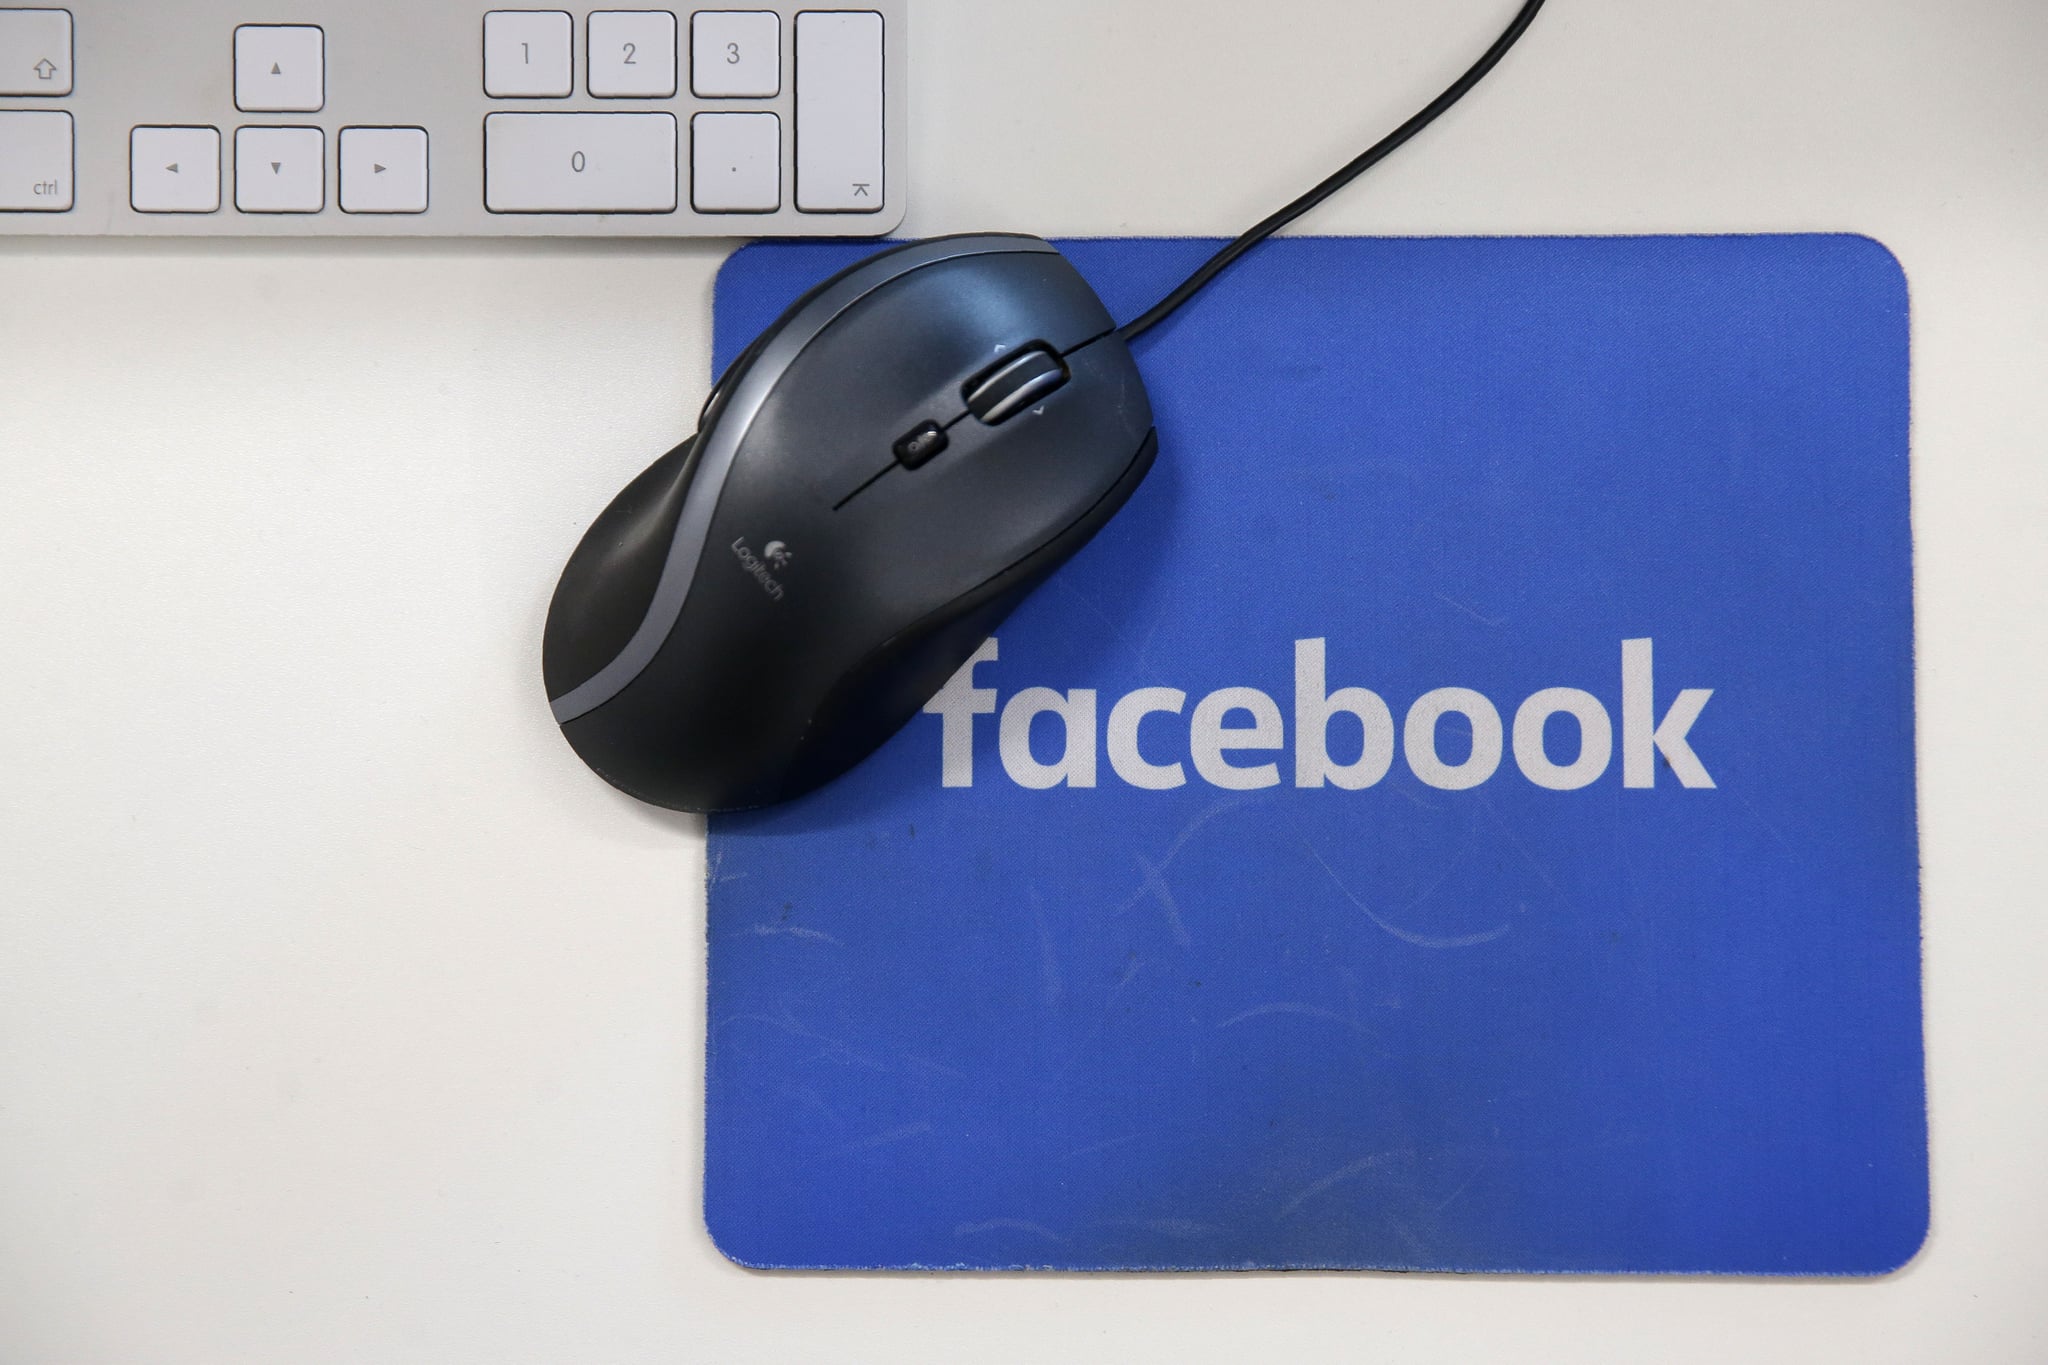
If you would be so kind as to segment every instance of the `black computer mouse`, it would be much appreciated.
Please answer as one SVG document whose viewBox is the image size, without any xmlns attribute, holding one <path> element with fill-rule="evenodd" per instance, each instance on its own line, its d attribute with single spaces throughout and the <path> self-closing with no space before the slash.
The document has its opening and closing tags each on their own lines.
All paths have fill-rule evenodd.
<svg viewBox="0 0 2048 1365">
<path fill-rule="evenodd" d="M 546 620 L 543 674 L 555 717 L 576 753 L 611 784 L 657 806 L 704 812 L 755 807 L 797 796 L 843 773 L 897 731 L 981 644 L 1018 601 L 1082 546 L 1128 499 L 1152 465 L 1157 443 L 1146 389 L 1124 340 L 1095 291 L 1053 246 L 1033 236 L 979 235 L 928 240 L 881 252 L 811 290 L 753 343 L 715 385 L 695 435 L 649 467 L 596 519 L 564 570 Z"/>
</svg>

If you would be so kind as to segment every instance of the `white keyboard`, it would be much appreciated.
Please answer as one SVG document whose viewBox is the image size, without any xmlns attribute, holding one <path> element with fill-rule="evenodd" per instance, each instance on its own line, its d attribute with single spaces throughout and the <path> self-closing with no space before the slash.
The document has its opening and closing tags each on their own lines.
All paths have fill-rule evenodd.
<svg viewBox="0 0 2048 1365">
<path fill-rule="evenodd" d="M 785 0 L 733 0 L 730 7 L 493 8 L 476 0 L 73 0 L 63 8 L 0 3 L 0 235 L 131 236 L 884 236 L 904 218 L 907 0 L 847 0 L 843 9 Z"/>
</svg>

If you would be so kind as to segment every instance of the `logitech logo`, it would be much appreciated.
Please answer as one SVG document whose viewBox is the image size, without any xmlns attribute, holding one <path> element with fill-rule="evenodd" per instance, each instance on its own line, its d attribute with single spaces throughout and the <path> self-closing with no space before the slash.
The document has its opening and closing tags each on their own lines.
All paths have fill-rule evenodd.
<svg viewBox="0 0 2048 1365">
<path fill-rule="evenodd" d="M 1362 686 L 1326 687 L 1326 640 L 1295 641 L 1291 784 L 1301 788 L 1368 789 L 1388 776 L 1398 752 L 1411 772 L 1429 787 L 1452 791 L 1476 788 L 1500 771 L 1507 739 L 1516 769 L 1537 787 L 1564 792 L 1588 787 L 1609 772 L 1617 736 L 1608 708 L 1592 691 L 1552 685 L 1533 692 L 1514 709 L 1510 726 L 1489 697 L 1464 687 L 1438 687 L 1410 701 L 1398 731 L 1388 701 Z M 1183 715 L 1189 696 L 1179 689 L 1154 685 L 1129 692 L 1110 707 L 1105 729 L 1098 730 L 1098 692 L 1024 687 L 1001 706 L 996 745 L 1004 772 L 1019 786 L 1035 789 L 1097 786 L 1099 753 L 1106 751 L 1111 771 L 1124 785 L 1167 791 L 1188 783 L 1184 753 L 1200 781 L 1221 789 L 1253 790 L 1280 785 L 1288 735 L 1280 707 L 1270 694 L 1253 687 L 1224 687 L 1199 699 L 1184 727 L 1149 718 Z M 1652 639 L 1622 640 L 1619 678 L 1621 786 L 1648 789 L 1655 784 L 1659 756 L 1683 788 L 1716 786 L 1688 737 L 1714 691 L 1703 688 L 1680 689 L 1659 718 L 1654 700 Z M 999 660 L 998 641 L 991 637 L 922 709 L 941 718 L 941 780 L 944 787 L 974 786 L 974 718 L 997 713 L 998 690 L 974 686 L 974 669 Z M 1042 715 L 1057 721 L 1058 753 L 1047 762 L 1033 742 L 1034 724 Z M 1357 754 L 1346 761 L 1332 754 L 1333 720 L 1343 716 L 1338 747 Z M 1469 733 L 1469 745 L 1441 742 L 1457 730 Z M 1442 734 L 1439 724 L 1450 716 L 1463 720 Z"/>
<path fill-rule="evenodd" d="M 731 549 L 744 571 L 755 580 L 770 597 L 779 602 L 785 595 L 783 586 L 770 571 L 771 566 L 781 569 L 793 557 L 785 544 L 778 541 L 770 542 L 763 555 L 757 555 L 747 546 L 743 537 L 732 542 Z"/>
</svg>

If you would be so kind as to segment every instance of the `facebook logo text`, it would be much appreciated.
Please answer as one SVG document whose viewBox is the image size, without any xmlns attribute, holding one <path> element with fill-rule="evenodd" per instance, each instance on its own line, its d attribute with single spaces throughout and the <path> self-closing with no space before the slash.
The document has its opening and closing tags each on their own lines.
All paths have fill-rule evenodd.
<svg viewBox="0 0 2048 1365">
<path fill-rule="evenodd" d="M 923 708 L 941 721 L 941 776 L 944 787 L 975 786 L 974 740 L 977 717 L 996 716 L 998 756 L 1006 778 L 1023 788 L 1097 787 L 1105 755 L 1110 777 L 1132 788 L 1169 791 L 1194 781 L 1238 791 L 1276 787 L 1367 789 L 1386 778 L 1398 756 L 1421 783 L 1450 792 L 1474 788 L 1497 777 L 1509 753 L 1522 778 L 1540 788 L 1571 792 L 1599 782 L 1613 768 L 1617 729 L 1605 703 L 1591 691 L 1565 686 L 1543 687 L 1519 702 L 1507 723 L 1493 700 L 1473 689 L 1446 685 L 1409 701 L 1399 728 L 1387 699 L 1361 686 L 1328 687 L 1324 638 L 1295 641 L 1292 747 L 1280 704 L 1255 687 L 1223 687 L 1193 702 L 1183 690 L 1165 686 L 1140 687 L 1113 702 L 1100 726 L 1101 700 L 1095 689 L 1022 688 L 999 703 L 998 688 L 975 686 L 976 668 L 999 662 L 999 641 L 991 637 Z M 1714 691 L 1695 687 L 1679 689 L 1658 714 L 1651 638 L 1620 642 L 1620 785 L 1636 790 L 1655 787 L 1659 757 L 1682 788 L 1706 789 L 1716 784 L 1688 738 Z"/>
</svg>

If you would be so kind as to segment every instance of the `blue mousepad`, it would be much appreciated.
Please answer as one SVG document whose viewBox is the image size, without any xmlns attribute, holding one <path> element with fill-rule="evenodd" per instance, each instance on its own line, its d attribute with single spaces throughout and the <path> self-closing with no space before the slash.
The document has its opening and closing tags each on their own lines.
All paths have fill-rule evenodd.
<svg viewBox="0 0 2048 1365">
<path fill-rule="evenodd" d="M 1159 463 L 1125 511 L 1004 625 L 978 665 L 856 772 L 795 805 L 711 821 L 705 1214 L 714 1240 L 733 1260 L 764 1267 L 1366 1267 L 1475 1271 L 1880 1274 L 1911 1258 L 1927 1226 L 1914 776 L 1906 281 L 1883 247 L 1853 235 L 1642 239 L 1284 240 L 1261 249 L 1137 348 L 1158 411 Z M 872 248 L 773 244 L 739 252 L 716 290 L 720 366 L 801 291 Z M 1214 247 L 1202 241 L 1084 241 L 1065 246 L 1118 317 L 1133 317 Z"/>
</svg>

